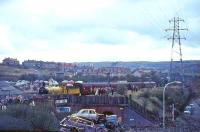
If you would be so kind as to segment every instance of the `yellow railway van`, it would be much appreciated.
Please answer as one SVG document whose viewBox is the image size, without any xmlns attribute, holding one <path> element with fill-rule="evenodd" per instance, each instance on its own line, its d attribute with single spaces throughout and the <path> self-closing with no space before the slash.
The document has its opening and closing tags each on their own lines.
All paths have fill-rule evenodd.
<svg viewBox="0 0 200 132">
<path fill-rule="evenodd" d="M 67 83 L 64 82 L 63 84 L 62 82 L 60 86 L 51 86 L 47 87 L 48 93 L 49 94 L 66 94 L 79 95 L 80 93 L 80 87 L 81 89 L 79 82 Z"/>
</svg>

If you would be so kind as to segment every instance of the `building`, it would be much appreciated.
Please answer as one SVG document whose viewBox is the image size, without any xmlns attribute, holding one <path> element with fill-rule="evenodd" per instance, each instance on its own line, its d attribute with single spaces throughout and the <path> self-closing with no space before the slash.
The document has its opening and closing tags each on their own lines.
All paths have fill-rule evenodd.
<svg viewBox="0 0 200 132">
<path fill-rule="evenodd" d="M 41 64 L 41 68 L 44 69 L 57 69 L 58 68 L 58 64 L 54 62 L 42 62 Z"/>
<path fill-rule="evenodd" d="M 133 72 L 133 76 L 141 78 L 142 76 L 149 75 L 150 74 L 152 70 L 138 69 L 140 70 L 137 70 Z"/>
<path fill-rule="evenodd" d="M 41 61 L 29 60 L 27 60 L 23 62 L 22 61 L 22 65 L 26 68 L 41 68 Z"/>
<path fill-rule="evenodd" d="M 58 68 L 58 64 L 54 62 L 47 62 L 41 61 L 31 60 L 27 60 L 23 62 L 22 65 L 26 68 L 31 68 L 46 69 L 57 69 Z"/>
<path fill-rule="evenodd" d="M 25 60 L 27 61 L 23 61 L 22 64 L 25 68 L 30 68 L 31 66 L 31 68 L 35 66 L 34 62 L 30 60 Z"/>
<path fill-rule="evenodd" d="M 56 72 L 55 75 L 57 79 L 64 79 L 64 77 L 65 73 L 63 72 Z"/>
<path fill-rule="evenodd" d="M 18 89 L 17 89 L 7 82 L 5 81 L 0 81 L 0 97 L 3 96 L 12 95 L 10 96 L 15 95 L 19 95 L 23 94 L 23 91 L 22 91 Z"/>
<path fill-rule="evenodd" d="M 8 57 L 9 58 L 5 58 L 3 61 L 4 66 L 5 65 L 12 66 L 19 66 L 20 64 L 18 60 L 17 59 Z"/>
<path fill-rule="evenodd" d="M 109 72 L 111 76 L 124 76 L 131 72 L 132 71 L 128 68 L 120 67 L 102 67 L 98 68 L 90 67 L 85 67 L 78 72 L 81 72 L 83 76 L 91 75 L 98 76 L 102 76 L 106 77 Z"/>
</svg>

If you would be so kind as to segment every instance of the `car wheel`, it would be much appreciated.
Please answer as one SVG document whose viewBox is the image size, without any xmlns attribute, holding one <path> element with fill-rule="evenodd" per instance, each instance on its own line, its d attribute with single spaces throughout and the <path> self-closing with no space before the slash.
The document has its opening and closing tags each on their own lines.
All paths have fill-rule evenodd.
<svg viewBox="0 0 200 132">
<path fill-rule="evenodd" d="M 70 132 L 79 132 L 77 128 L 76 130 L 75 126 L 74 128 L 72 128 L 71 127 Z"/>
</svg>

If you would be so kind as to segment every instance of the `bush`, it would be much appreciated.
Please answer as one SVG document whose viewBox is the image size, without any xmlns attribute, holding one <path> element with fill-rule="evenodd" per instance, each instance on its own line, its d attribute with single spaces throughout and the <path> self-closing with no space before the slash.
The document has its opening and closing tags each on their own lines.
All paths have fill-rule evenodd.
<svg viewBox="0 0 200 132">
<path fill-rule="evenodd" d="M 154 97 L 150 97 L 149 99 L 152 103 L 153 104 L 156 106 L 157 106 L 161 108 L 162 107 L 162 103 L 158 98 L 153 96 Z"/>
<path fill-rule="evenodd" d="M 47 104 L 46 104 L 42 106 L 41 104 L 37 105 L 34 107 L 29 106 L 24 104 L 12 104 L 14 105 L 9 105 L 6 111 L 4 111 L 0 112 L 0 116 L 4 116 L 6 115 L 20 120 L 24 120 L 26 123 L 30 124 L 32 129 L 35 130 L 55 131 L 58 131 L 59 125 L 59 123 L 57 119 L 54 115 L 52 111 L 52 107 L 51 109 L 49 105 L 47 108 Z"/>
<path fill-rule="evenodd" d="M 117 93 L 118 93 L 122 95 L 126 95 L 128 89 L 126 85 L 118 85 L 117 88 Z"/>
<path fill-rule="evenodd" d="M 23 80 L 34 81 L 37 79 L 38 79 L 38 75 L 34 74 L 22 74 L 19 78 L 19 80 Z"/>
<path fill-rule="evenodd" d="M 163 94 L 163 88 L 154 88 L 152 89 L 143 89 L 133 94 L 133 99 L 141 105 L 150 110 L 156 110 L 160 111 L 162 110 Z M 186 105 L 189 101 L 190 94 L 188 90 L 186 89 L 185 88 L 183 92 L 180 87 L 176 86 L 173 86 L 166 89 L 165 96 L 166 110 L 171 110 L 170 105 L 175 104 L 176 109 L 179 111 L 183 111 Z"/>
<path fill-rule="evenodd" d="M 22 120 L 24 119 L 19 119 L 11 116 L 5 115 L 1 115 L 0 124 L 0 130 L 31 130 L 32 128 L 30 123 L 26 121 Z"/>
<path fill-rule="evenodd" d="M 144 90 L 139 96 L 139 97 L 148 98 L 150 97 L 150 93 L 149 89 L 144 89 Z"/>
</svg>

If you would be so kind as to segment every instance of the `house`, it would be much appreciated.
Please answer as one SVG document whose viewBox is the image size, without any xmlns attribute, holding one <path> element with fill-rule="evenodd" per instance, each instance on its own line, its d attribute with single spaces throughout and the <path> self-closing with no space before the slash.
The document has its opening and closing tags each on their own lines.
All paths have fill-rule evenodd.
<svg viewBox="0 0 200 132">
<path fill-rule="evenodd" d="M 141 78 L 139 77 L 141 77 L 145 75 L 149 75 L 151 72 L 151 70 L 142 69 L 138 69 L 140 70 L 137 70 L 133 72 L 133 76 Z"/>
<path fill-rule="evenodd" d="M 47 62 L 41 61 L 31 60 L 27 60 L 23 62 L 22 65 L 26 68 L 32 68 L 47 69 L 57 69 L 58 68 L 58 64 L 54 62 Z"/>
<path fill-rule="evenodd" d="M 133 76 L 137 77 L 141 77 L 145 74 L 144 73 L 143 71 L 135 71 L 133 74 Z"/>
<path fill-rule="evenodd" d="M 17 59 L 8 57 L 9 58 L 5 58 L 3 61 L 4 66 L 5 65 L 12 66 L 19 66 L 20 64 L 18 60 Z"/>
<path fill-rule="evenodd" d="M 29 60 L 25 60 L 27 61 L 22 62 L 22 65 L 27 68 L 40 68 L 41 66 L 41 61 Z"/>
</svg>

